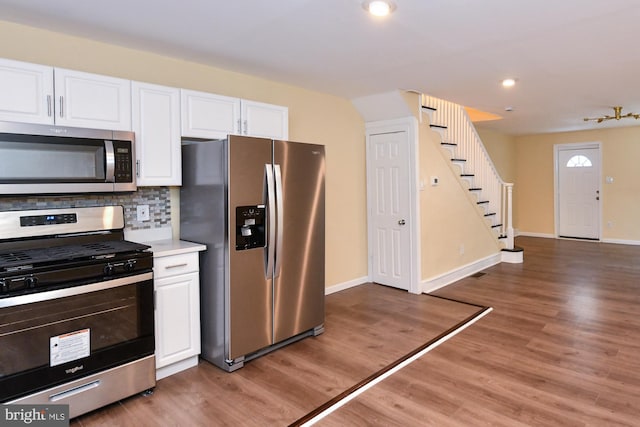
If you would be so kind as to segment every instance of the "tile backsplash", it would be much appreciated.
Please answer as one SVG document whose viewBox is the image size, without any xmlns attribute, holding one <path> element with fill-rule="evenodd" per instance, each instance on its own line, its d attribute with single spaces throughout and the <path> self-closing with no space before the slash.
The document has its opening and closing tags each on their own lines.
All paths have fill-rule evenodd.
<svg viewBox="0 0 640 427">
<path fill-rule="evenodd" d="M 62 208 L 123 205 L 125 214 L 125 228 L 133 230 L 138 230 L 169 227 L 171 223 L 170 187 L 139 187 L 137 191 L 132 193 L 107 193 L 64 195 L 50 195 L 0 196 L 0 211 Z M 150 217 L 148 221 L 137 222 L 137 205 L 148 205 Z"/>
</svg>

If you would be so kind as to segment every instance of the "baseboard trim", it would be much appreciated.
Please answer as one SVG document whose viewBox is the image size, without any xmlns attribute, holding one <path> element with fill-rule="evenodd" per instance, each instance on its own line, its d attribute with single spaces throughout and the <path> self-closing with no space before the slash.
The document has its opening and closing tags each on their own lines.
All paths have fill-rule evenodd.
<svg viewBox="0 0 640 427">
<path fill-rule="evenodd" d="M 540 233 L 533 232 L 519 231 L 517 235 L 518 236 L 534 237 L 547 238 L 558 238 L 554 234 Z"/>
<path fill-rule="evenodd" d="M 476 261 L 446 273 L 421 281 L 422 293 L 429 293 L 462 279 L 482 270 L 502 262 L 502 253 L 497 253 Z"/>
<path fill-rule="evenodd" d="M 604 243 L 620 244 L 629 245 L 640 245 L 640 241 L 635 240 L 615 239 L 601 239 L 601 242 Z"/>
<path fill-rule="evenodd" d="M 325 288 L 325 295 L 327 295 L 354 287 L 370 282 L 369 276 L 363 276 L 363 277 L 355 279 Z"/>
<path fill-rule="evenodd" d="M 602 238 L 598 240 L 572 239 L 574 240 L 585 241 L 591 241 L 596 242 L 616 244 L 633 245 L 640 246 L 640 241 L 638 240 L 615 239 L 609 238 Z M 551 234 L 539 233 L 523 232 L 519 232 L 518 236 L 534 237 L 549 238 L 553 238 L 555 239 L 560 237 Z M 564 240 L 568 240 L 572 238 L 560 238 Z"/>
</svg>

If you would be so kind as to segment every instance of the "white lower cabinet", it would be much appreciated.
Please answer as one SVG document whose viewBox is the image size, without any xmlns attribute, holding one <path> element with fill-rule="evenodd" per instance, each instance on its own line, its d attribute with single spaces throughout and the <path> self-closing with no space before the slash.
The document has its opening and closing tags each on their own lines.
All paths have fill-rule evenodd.
<svg viewBox="0 0 640 427">
<path fill-rule="evenodd" d="M 198 252 L 154 258 L 154 282 L 156 311 L 155 315 L 156 359 L 156 379 L 160 379 L 193 366 L 197 365 L 200 352 L 200 318 L 199 295 L 199 271 Z"/>
</svg>

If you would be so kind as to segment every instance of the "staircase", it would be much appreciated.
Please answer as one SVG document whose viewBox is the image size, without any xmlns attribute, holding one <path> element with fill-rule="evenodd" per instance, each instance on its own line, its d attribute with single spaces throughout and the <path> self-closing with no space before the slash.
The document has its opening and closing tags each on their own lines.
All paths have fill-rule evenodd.
<svg viewBox="0 0 640 427">
<path fill-rule="evenodd" d="M 514 246 L 514 232 L 512 222 L 512 196 L 513 184 L 504 182 L 498 173 L 464 108 L 457 104 L 422 94 L 421 117 L 428 116 L 431 129 L 437 131 L 441 136 L 441 146 L 447 150 L 442 153 L 449 153 L 451 162 L 458 167 L 461 184 L 476 196 L 476 202 L 487 221 L 488 226 L 493 230 L 496 237 L 501 243 L 504 251 L 521 253 L 521 249 Z"/>
</svg>

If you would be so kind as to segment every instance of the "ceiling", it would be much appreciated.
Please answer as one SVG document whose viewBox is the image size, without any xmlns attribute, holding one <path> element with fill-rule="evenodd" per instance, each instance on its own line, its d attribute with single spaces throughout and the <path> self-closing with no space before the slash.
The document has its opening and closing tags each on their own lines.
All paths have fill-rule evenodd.
<svg viewBox="0 0 640 427">
<path fill-rule="evenodd" d="M 403 89 L 414 90 L 502 116 L 502 120 L 483 122 L 478 126 L 512 134 L 522 134 L 636 125 L 640 122 L 633 119 L 613 120 L 599 124 L 581 119 L 613 113 L 612 106 L 623 105 L 623 113 L 640 112 L 640 59 L 635 44 L 640 38 L 640 1 L 634 0 L 482 0 L 395 0 L 398 9 L 385 20 L 365 14 L 360 0 L 191 0 L 169 1 L 147 0 L 0 0 L 0 19 L 185 59 L 349 98 Z M 500 80 L 514 76 L 518 83 L 511 89 L 501 88 Z"/>
</svg>

